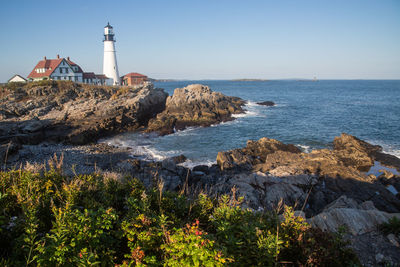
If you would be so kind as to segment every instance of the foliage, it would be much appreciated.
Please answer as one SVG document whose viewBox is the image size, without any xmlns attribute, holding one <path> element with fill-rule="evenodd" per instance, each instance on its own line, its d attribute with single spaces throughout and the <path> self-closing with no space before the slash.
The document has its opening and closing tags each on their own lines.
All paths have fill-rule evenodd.
<svg viewBox="0 0 400 267">
<path fill-rule="evenodd" d="M 387 223 L 384 223 L 379 226 L 379 228 L 382 232 L 386 234 L 390 234 L 391 233 L 396 235 L 400 235 L 400 219 L 397 217 L 393 217 L 389 219 Z"/>
<path fill-rule="evenodd" d="M 191 225 L 187 224 L 185 228 L 174 229 L 172 235 L 168 230 L 163 234 L 166 241 L 161 247 L 164 252 L 165 262 L 165 266 L 221 266 L 230 260 L 222 256 L 221 252 L 214 249 L 214 242 L 206 238 L 207 234 L 199 229 L 199 221 L 197 221 Z"/>
<path fill-rule="evenodd" d="M 330 234 L 312 228 L 300 217 L 295 216 L 292 208 L 286 207 L 281 220 L 274 212 L 257 212 L 241 207 L 243 199 L 235 197 L 235 192 L 216 198 L 212 198 L 203 193 L 190 197 L 174 192 L 164 191 L 162 181 L 154 188 L 145 188 L 139 180 L 129 177 L 122 178 L 95 174 L 70 177 L 64 176 L 58 163 L 55 159 L 50 170 L 39 173 L 17 170 L 0 173 L 0 265 L 9 266 L 86 266 L 90 265 L 153 266 L 219 266 L 223 265 L 236 266 L 273 266 L 286 263 L 316 266 L 333 265 L 337 266 L 357 264 L 357 259 L 348 247 L 340 234 Z"/>
</svg>

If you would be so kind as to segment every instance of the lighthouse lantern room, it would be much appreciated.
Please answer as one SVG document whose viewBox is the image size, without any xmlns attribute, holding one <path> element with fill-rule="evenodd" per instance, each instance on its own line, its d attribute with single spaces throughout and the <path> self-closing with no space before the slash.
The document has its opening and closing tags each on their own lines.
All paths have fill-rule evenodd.
<svg viewBox="0 0 400 267">
<path fill-rule="evenodd" d="M 115 42 L 113 28 L 109 23 L 104 27 L 104 47 L 103 70 L 103 74 L 109 78 L 113 79 L 113 85 L 119 85 L 120 83 L 120 78 L 119 76 L 117 63 L 115 47 Z"/>
</svg>

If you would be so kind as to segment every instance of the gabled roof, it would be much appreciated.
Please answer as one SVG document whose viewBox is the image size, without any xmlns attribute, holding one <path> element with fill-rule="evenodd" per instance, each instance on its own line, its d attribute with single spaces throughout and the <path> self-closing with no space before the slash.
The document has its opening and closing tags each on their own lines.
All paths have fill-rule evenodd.
<svg viewBox="0 0 400 267">
<path fill-rule="evenodd" d="M 28 78 L 37 78 L 46 77 L 50 76 L 59 65 L 64 59 L 65 58 L 53 59 L 46 59 L 45 57 L 45 59 L 38 62 L 37 64 L 28 76 Z M 45 70 L 45 72 L 41 73 L 37 73 L 35 70 L 39 68 L 44 68 Z"/>
<path fill-rule="evenodd" d="M 20 75 L 16 74 L 15 75 L 11 77 L 8 81 L 8 82 L 12 80 L 13 78 L 18 77 L 26 81 L 28 80 L 26 79 Z"/>
<path fill-rule="evenodd" d="M 138 73 L 131 72 L 133 73 L 129 73 L 123 76 L 123 78 L 131 77 L 140 78 L 146 78 L 148 77 L 142 74 Z"/>
<path fill-rule="evenodd" d="M 73 70 L 75 69 L 72 70 L 76 73 L 83 73 L 83 71 L 80 66 L 70 60 L 68 56 L 66 60 L 70 66 L 74 67 L 74 66 L 78 67 L 78 71 Z"/>
<path fill-rule="evenodd" d="M 83 71 L 80 66 L 75 63 L 69 59 L 69 57 L 66 58 L 48 59 L 45 57 L 43 60 L 39 61 L 27 78 L 34 78 L 49 77 L 63 60 L 65 60 L 70 67 L 78 67 L 78 70 L 76 71 L 72 68 L 75 74 L 76 73 L 83 73 Z M 39 68 L 45 68 L 45 72 L 41 73 L 37 73 L 35 70 Z"/>
</svg>

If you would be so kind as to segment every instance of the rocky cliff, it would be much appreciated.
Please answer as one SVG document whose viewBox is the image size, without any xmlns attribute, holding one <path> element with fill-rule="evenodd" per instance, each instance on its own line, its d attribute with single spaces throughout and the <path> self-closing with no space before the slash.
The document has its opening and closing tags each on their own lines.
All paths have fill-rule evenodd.
<svg viewBox="0 0 400 267">
<path fill-rule="evenodd" d="M 21 88 L 9 89 L 3 89 L 0 101 L 0 143 L 6 143 L 10 141 L 22 144 L 37 144 L 43 141 L 49 141 L 76 144 L 84 144 L 94 142 L 99 138 L 107 135 L 135 129 L 146 125 L 149 119 L 164 110 L 167 94 L 162 90 L 149 85 L 137 88 L 119 88 L 104 86 L 92 86 L 81 84 L 75 84 L 71 82 L 57 82 L 49 81 L 40 83 L 30 83 Z"/>
<path fill-rule="evenodd" d="M 179 88 L 175 89 L 174 94 L 168 97 L 166 103 L 166 108 L 162 113 L 158 114 L 156 118 L 150 120 L 147 131 L 155 131 L 162 135 L 169 134 L 177 130 L 182 130 L 191 126 L 209 126 L 213 124 L 231 120 L 233 119 L 232 114 L 244 113 L 242 107 L 245 103 L 240 98 L 227 96 L 217 92 L 213 92 L 208 86 L 198 84 L 194 84 L 183 88 Z"/>
</svg>

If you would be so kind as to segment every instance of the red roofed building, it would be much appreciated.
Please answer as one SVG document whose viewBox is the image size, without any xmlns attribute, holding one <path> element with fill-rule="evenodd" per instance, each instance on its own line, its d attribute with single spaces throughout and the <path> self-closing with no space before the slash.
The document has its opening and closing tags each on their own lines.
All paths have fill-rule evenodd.
<svg viewBox="0 0 400 267">
<path fill-rule="evenodd" d="M 92 72 L 83 72 L 80 66 L 75 63 L 71 61 L 69 57 L 65 58 L 60 58 L 58 54 L 56 59 L 47 59 L 46 57 L 38 63 L 27 77 L 29 81 L 48 80 L 67 80 L 91 84 L 102 84 L 100 85 L 109 84 L 111 81 L 106 77 L 97 75 Z"/>
<path fill-rule="evenodd" d="M 76 82 L 82 82 L 83 71 L 78 65 L 70 61 L 69 57 L 66 59 L 60 58 L 58 54 L 56 59 L 47 59 L 45 56 L 43 60 L 38 62 L 27 78 L 31 81 L 44 80 L 68 80 Z"/>
<path fill-rule="evenodd" d="M 144 75 L 137 73 L 133 73 L 133 72 L 123 76 L 121 79 L 122 81 L 122 85 L 129 86 L 139 85 L 144 83 L 148 81 L 148 77 Z"/>
</svg>

